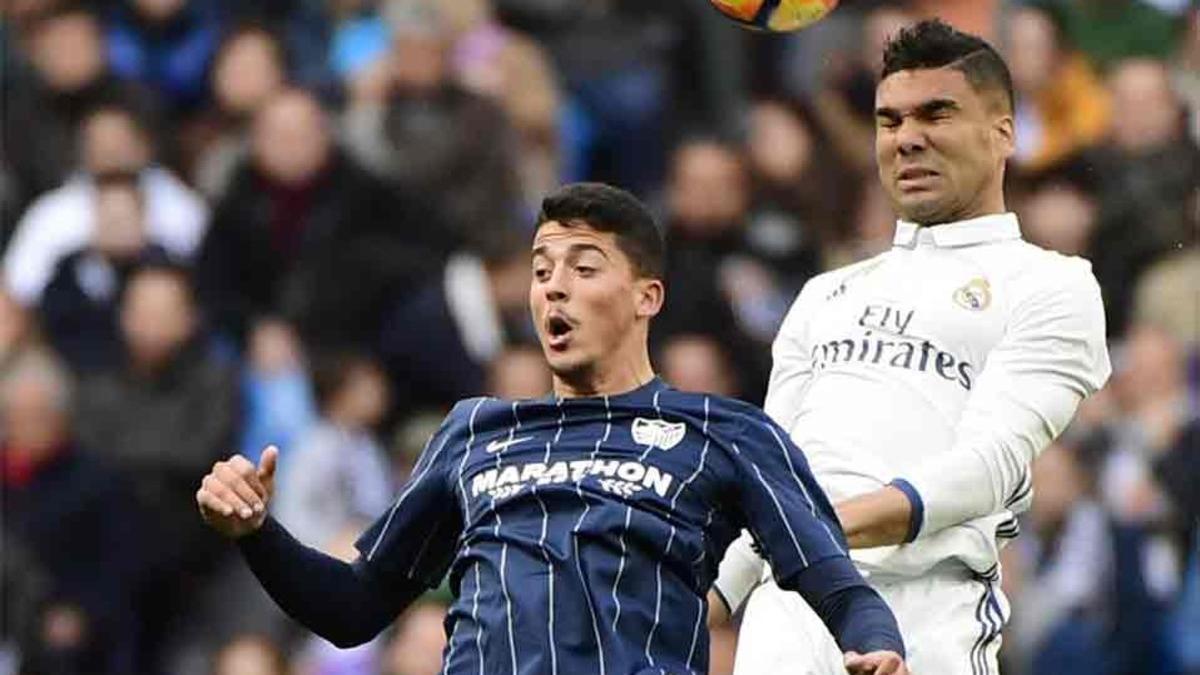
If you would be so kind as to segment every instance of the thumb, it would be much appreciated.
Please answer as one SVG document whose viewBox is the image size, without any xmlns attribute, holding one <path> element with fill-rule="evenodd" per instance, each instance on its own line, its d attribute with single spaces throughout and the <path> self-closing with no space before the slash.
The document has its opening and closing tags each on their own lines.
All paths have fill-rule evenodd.
<svg viewBox="0 0 1200 675">
<path fill-rule="evenodd" d="M 263 452 L 260 458 L 257 470 L 260 480 L 267 481 L 272 481 L 276 470 L 279 449 L 273 445 L 269 445 Z"/>
</svg>

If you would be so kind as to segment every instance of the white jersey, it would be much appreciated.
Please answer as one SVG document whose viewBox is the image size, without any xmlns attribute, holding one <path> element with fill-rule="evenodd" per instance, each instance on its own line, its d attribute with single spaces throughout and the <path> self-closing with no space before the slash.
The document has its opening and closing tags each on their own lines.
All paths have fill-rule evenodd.
<svg viewBox="0 0 1200 675">
<path fill-rule="evenodd" d="M 765 410 L 792 435 L 833 504 L 896 482 L 914 501 L 916 540 L 908 544 L 851 552 L 862 573 L 870 578 L 913 578 L 952 558 L 984 577 L 997 575 L 999 546 L 1017 533 L 1014 513 L 1026 508 L 1031 498 L 1030 463 L 1069 423 L 1080 401 L 1103 385 L 1110 373 L 1101 296 L 1087 261 L 1050 252 L 1023 241 L 1015 215 L 1005 213 L 926 228 L 900 221 L 892 249 L 872 259 L 815 277 L 806 284 L 786 318 L 773 345 L 774 362 Z M 735 610 L 767 572 L 744 539 L 734 545 L 722 566 L 717 588 Z"/>
</svg>

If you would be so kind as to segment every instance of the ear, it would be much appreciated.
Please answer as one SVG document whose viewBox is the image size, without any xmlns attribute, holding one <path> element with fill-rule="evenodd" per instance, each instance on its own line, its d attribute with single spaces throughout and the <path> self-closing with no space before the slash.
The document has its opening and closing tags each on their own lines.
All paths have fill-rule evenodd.
<svg viewBox="0 0 1200 675">
<path fill-rule="evenodd" d="M 665 297 L 665 290 L 663 282 L 659 279 L 646 278 L 636 280 L 634 285 L 635 301 L 635 316 L 640 319 L 651 319 L 661 311 Z"/>
<path fill-rule="evenodd" d="M 1003 159 L 1007 160 L 1012 157 L 1015 152 L 1015 127 L 1012 113 L 1006 112 L 997 117 L 993 124 L 993 131 L 998 142 L 998 149 Z"/>
</svg>

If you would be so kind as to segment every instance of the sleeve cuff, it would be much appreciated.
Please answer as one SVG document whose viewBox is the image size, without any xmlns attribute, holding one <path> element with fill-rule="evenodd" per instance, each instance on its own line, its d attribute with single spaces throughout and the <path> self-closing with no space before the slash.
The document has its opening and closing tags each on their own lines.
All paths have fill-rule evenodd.
<svg viewBox="0 0 1200 675">
<path fill-rule="evenodd" d="M 903 479 L 895 479 L 888 484 L 899 490 L 907 497 L 911 506 L 908 533 L 904 543 L 913 542 L 919 534 L 924 521 L 924 503 L 920 494 L 912 484 Z"/>
</svg>

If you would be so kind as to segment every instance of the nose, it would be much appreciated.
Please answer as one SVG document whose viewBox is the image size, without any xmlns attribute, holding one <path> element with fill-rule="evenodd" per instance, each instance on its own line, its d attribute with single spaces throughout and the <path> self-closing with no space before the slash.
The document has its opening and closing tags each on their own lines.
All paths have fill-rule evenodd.
<svg viewBox="0 0 1200 675">
<path fill-rule="evenodd" d="M 896 139 L 898 150 L 902 156 L 908 156 L 925 150 L 928 142 L 922 126 L 915 121 L 905 118 L 896 133 Z"/>
<path fill-rule="evenodd" d="M 543 286 L 546 300 L 550 301 L 559 302 L 566 300 L 569 296 L 568 291 L 568 270 L 566 265 L 556 265 L 551 274 Z"/>
</svg>

